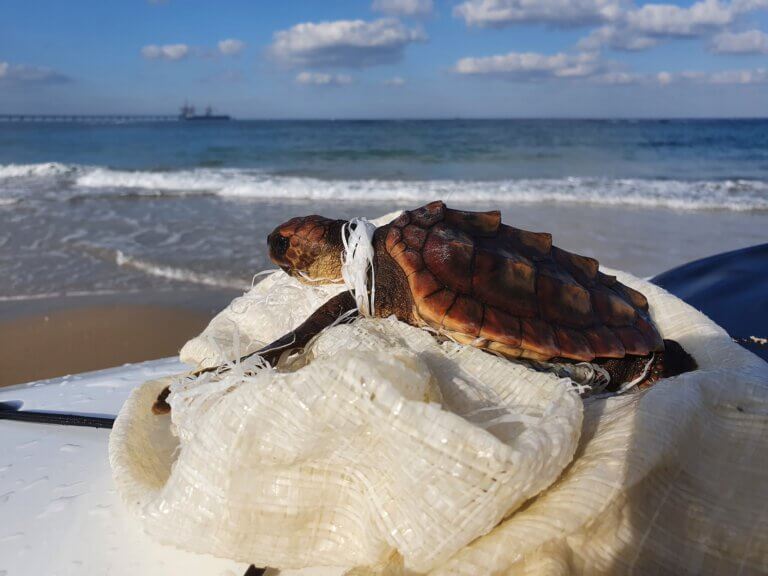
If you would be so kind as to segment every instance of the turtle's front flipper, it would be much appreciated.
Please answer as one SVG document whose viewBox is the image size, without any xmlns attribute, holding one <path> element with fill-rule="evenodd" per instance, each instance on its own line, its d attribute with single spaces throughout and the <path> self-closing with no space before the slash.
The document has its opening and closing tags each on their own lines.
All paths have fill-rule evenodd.
<svg viewBox="0 0 768 576">
<path fill-rule="evenodd" d="M 241 362 L 255 355 L 259 355 L 273 366 L 284 352 L 303 348 L 310 340 L 345 314 L 352 310 L 356 310 L 356 303 L 354 298 L 348 290 L 329 300 L 314 312 L 300 325 L 294 331 L 290 332 L 263 348 L 240 358 Z M 218 370 L 222 367 L 212 367 L 197 371 L 195 375 Z"/>
<path fill-rule="evenodd" d="M 255 355 L 259 355 L 267 362 L 274 365 L 284 352 L 303 348 L 311 339 L 346 313 L 356 310 L 356 303 L 350 292 L 346 291 L 332 298 L 319 308 L 306 320 L 292 332 L 290 332 L 261 349 L 240 358 L 241 362 Z M 170 412 L 170 405 L 166 402 L 170 391 L 167 386 L 159 395 L 152 408 L 154 414 L 165 414 Z M 227 367 L 217 366 L 199 370 L 192 375 L 197 376 L 209 372 L 225 372 Z"/>
</svg>

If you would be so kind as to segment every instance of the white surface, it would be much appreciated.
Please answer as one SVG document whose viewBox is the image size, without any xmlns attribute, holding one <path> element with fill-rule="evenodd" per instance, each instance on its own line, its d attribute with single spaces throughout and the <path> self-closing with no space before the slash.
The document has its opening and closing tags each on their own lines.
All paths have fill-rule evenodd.
<svg viewBox="0 0 768 576">
<path fill-rule="evenodd" d="M 173 574 L 242 576 L 248 565 L 177 550 L 153 542 L 128 515 L 114 490 L 107 452 L 109 430 L 4 421 L 0 421 L 0 576 L 62 575 L 169 575 Z M 115 415 L 132 389 L 147 380 L 185 371 L 187 367 L 174 358 L 149 362 L 0 389 L 0 401 L 22 400 L 25 408 L 109 414 Z"/>
</svg>

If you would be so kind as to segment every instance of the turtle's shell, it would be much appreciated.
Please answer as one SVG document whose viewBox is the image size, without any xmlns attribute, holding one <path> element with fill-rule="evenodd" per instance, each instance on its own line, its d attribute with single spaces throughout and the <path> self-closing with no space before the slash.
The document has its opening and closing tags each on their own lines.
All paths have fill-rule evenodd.
<svg viewBox="0 0 768 576">
<path fill-rule="evenodd" d="M 597 260 L 571 253 L 553 246 L 550 234 L 529 232 L 503 225 L 498 211 L 480 213 L 451 210 L 438 200 L 413 211 L 406 211 L 391 224 L 385 240 L 385 248 L 405 273 L 418 315 L 423 322 L 461 342 L 501 352 L 506 356 L 545 360 L 557 357 L 586 361 L 596 358 L 622 358 L 627 354 L 645 356 L 651 352 L 663 350 L 663 341 L 649 315 L 647 300 L 643 295 L 599 271 Z"/>
</svg>

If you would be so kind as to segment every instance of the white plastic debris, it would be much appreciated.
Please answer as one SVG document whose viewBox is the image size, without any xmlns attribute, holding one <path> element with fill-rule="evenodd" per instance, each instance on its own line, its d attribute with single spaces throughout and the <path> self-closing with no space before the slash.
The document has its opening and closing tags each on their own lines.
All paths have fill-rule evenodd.
<svg viewBox="0 0 768 576">
<path fill-rule="evenodd" d="M 342 275 L 345 285 L 354 297 L 359 311 L 363 316 L 370 317 L 375 316 L 375 280 L 374 259 L 373 236 L 376 226 L 364 218 L 355 218 L 343 226 L 342 237 L 344 251 L 342 269 Z M 369 289 L 369 271 L 370 273 L 370 292 Z"/>
<path fill-rule="evenodd" d="M 504 516 L 551 484 L 572 458 L 581 428 L 581 401 L 568 382 L 451 342 L 439 344 L 430 334 L 392 319 L 363 319 L 326 330 L 311 347 L 301 367 L 284 373 L 266 368 L 249 377 L 233 372 L 195 387 L 183 379 L 173 386 L 170 398 L 177 445 L 172 447 L 167 418 L 153 417 L 150 408 L 159 388 L 151 382 L 134 393 L 121 412 L 111 438 L 111 459 L 119 493 L 152 538 L 187 549 L 254 563 L 289 568 L 324 565 L 371 566 L 399 554 L 408 568 L 423 572 L 440 564 L 477 537 L 489 532 Z M 166 426 L 163 442 L 152 435 Z"/>
</svg>

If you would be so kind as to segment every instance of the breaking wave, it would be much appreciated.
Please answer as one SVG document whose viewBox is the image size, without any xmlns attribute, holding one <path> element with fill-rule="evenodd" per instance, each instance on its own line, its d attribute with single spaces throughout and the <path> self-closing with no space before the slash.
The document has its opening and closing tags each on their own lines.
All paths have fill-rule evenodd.
<svg viewBox="0 0 768 576">
<path fill-rule="evenodd" d="M 703 181 L 695 182 L 628 179 L 592 179 L 578 178 L 556 179 L 528 179 L 497 181 L 325 181 L 303 178 L 283 178 L 264 183 L 229 186 L 216 191 L 222 196 L 266 199 L 273 198 L 306 199 L 322 201 L 391 201 L 425 202 L 440 198 L 455 203 L 566 203 L 669 208 L 681 210 L 730 210 L 739 211 L 768 210 L 768 183 L 747 181 Z"/>
<path fill-rule="evenodd" d="M 121 250 L 115 250 L 115 261 L 118 266 L 136 269 L 146 274 L 172 280 L 214 287 L 232 288 L 246 290 L 251 287 L 251 283 L 241 279 L 229 277 L 219 274 L 208 274 L 180 268 L 162 265 L 125 255 Z"/>
<path fill-rule="evenodd" d="M 456 203 L 566 203 L 663 208 L 682 210 L 721 210 L 744 211 L 768 210 L 768 182 L 763 180 L 726 179 L 722 180 L 677 180 L 626 178 L 620 179 L 579 177 L 543 179 L 471 180 L 336 180 L 271 174 L 257 170 L 204 168 L 172 171 L 134 171 L 53 163 L 22 165 L 0 165 L 0 196 L 18 196 L 22 188 L 32 196 L 38 188 L 55 189 L 57 197 L 117 195 L 122 196 L 174 196 L 210 194 L 232 199 L 341 201 L 356 202 L 377 201 L 423 202 L 439 198 Z"/>
<path fill-rule="evenodd" d="M 39 164 L 16 164 L 0 165 L 0 181 L 9 179 L 49 177 L 58 176 L 69 173 L 77 169 L 77 167 L 59 163 L 41 163 Z"/>
<path fill-rule="evenodd" d="M 215 192 L 244 180 L 249 181 L 251 177 L 249 172 L 236 170 L 212 170 L 208 169 L 186 170 L 174 172 L 121 171 L 104 168 L 95 168 L 80 175 L 76 180 L 77 185 L 84 188 L 131 189 L 142 189 L 156 191 L 174 191 L 181 192 L 186 191 Z"/>
</svg>

